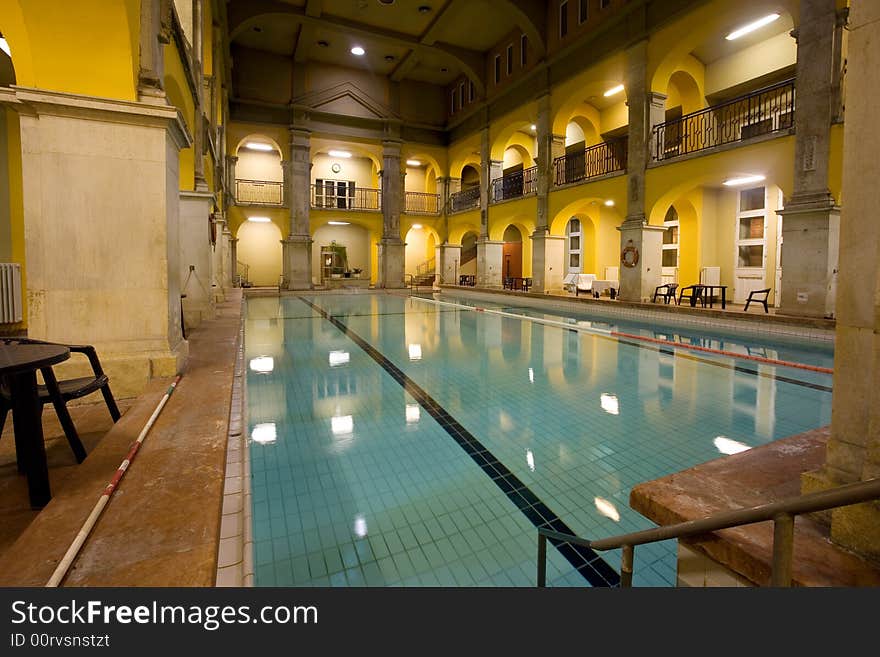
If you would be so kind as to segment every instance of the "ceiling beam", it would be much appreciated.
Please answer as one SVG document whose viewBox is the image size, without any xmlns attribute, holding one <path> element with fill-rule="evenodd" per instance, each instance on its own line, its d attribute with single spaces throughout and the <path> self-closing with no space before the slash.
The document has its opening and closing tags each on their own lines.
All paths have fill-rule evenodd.
<svg viewBox="0 0 880 657">
<path fill-rule="evenodd" d="M 546 56 L 546 41 L 544 36 L 547 32 L 547 3 L 542 0 L 492 0 L 493 4 L 499 5 L 498 10 L 502 12 L 508 11 L 512 14 L 516 23 L 527 37 L 530 45 L 536 52 L 539 60 Z"/>
<path fill-rule="evenodd" d="M 307 61 L 309 51 L 314 35 L 314 26 L 307 24 L 301 24 L 293 57 L 294 62 L 299 63 L 303 63 Z"/>
<path fill-rule="evenodd" d="M 430 46 L 435 44 L 439 30 L 443 23 L 443 19 L 450 15 L 450 11 L 454 6 L 462 4 L 466 0 L 450 0 L 434 17 L 419 38 L 419 44 Z M 390 75 L 390 79 L 398 82 L 405 78 L 408 74 L 419 62 L 419 57 L 414 49 L 409 51 L 401 59 Z"/>
<path fill-rule="evenodd" d="M 355 21 L 323 15 L 319 17 L 306 15 L 305 9 L 274 0 L 250 0 L 246 3 L 231 3 L 229 15 L 229 32 L 231 41 L 244 30 L 252 19 L 265 14 L 287 15 L 305 26 L 319 27 L 351 35 L 401 46 L 419 51 L 423 50 L 443 54 L 455 60 L 469 79 L 473 81 L 478 92 L 482 94 L 485 89 L 485 69 L 483 56 L 481 52 L 439 43 L 429 45 L 421 43 L 420 38 L 392 30 L 364 25 Z"/>
<path fill-rule="evenodd" d="M 395 67 L 389 76 L 392 81 L 398 82 L 405 78 L 412 69 L 420 62 L 415 50 L 409 50 L 401 59 Z"/>
</svg>

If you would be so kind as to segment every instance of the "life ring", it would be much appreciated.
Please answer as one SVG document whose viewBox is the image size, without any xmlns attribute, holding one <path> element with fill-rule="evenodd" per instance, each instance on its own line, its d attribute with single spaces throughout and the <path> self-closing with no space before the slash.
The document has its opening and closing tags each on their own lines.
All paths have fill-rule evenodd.
<svg viewBox="0 0 880 657">
<path fill-rule="evenodd" d="M 639 250 L 633 245 L 628 245 L 622 250 L 620 260 L 623 265 L 628 268 L 633 268 L 639 263 Z"/>
</svg>

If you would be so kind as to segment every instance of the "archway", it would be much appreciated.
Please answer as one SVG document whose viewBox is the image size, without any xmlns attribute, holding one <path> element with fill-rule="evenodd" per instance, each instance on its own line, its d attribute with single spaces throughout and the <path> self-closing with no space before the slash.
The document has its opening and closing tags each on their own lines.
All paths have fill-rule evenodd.
<svg viewBox="0 0 880 657">
<path fill-rule="evenodd" d="M 407 232 L 405 236 L 405 274 L 426 274 L 431 268 L 431 262 L 435 257 L 435 249 L 439 241 L 439 236 L 433 228 L 416 222 Z"/>
<path fill-rule="evenodd" d="M 372 274 L 371 263 L 372 242 L 369 229 L 356 223 L 332 224 L 327 223 L 314 230 L 312 250 L 312 277 L 315 284 L 322 284 L 327 278 L 345 278 L 347 272 L 349 278 L 369 280 Z M 327 250 L 331 246 L 344 247 L 344 259 L 340 258 L 338 262 L 327 263 L 322 257 L 322 250 Z"/>
<path fill-rule="evenodd" d="M 478 233 L 473 231 L 468 231 L 462 236 L 461 243 L 461 258 L 458 267 L 458 271 L 459 275 L 476 275 L 477 271 L 477 249 Z"/>
<path fill-rule="evenodd" d="M 238 230 L 237 259 L 246 269 L 246 278 L 254 286 L 278 286 L 282 272 L 282 249 L 281 242 L 282 236 L 280 228 L 272 222 L 263 222 L 245 221 Z M 240 268 L 238 273 L 245 274 Z"/>
<path fill-rule="evenodd" d="M 506 278 L 518 278 L 523 276 L 523 236 L 519 228 L 512 224 L 505 228 L 502 239 L 504 243 L 502 249 L 502 275 Z"/>
<path fill-rule="evenodd" d="M 236 149 L 235 180 L 235 194 L 236 202 L 242 204 L 281 205 L 284 199 L 281 149 L 273 139 L 263 134 L 253 133 L 241 140 Z"/>
</svg>

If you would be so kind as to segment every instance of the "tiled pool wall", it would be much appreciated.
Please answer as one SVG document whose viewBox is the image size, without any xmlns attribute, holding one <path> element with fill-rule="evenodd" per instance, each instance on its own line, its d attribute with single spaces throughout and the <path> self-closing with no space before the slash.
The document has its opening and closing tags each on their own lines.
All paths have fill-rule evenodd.
<svg viewBox="0 0 880 657">
<path fill-rule="evenodd" d="M 654 323 L 658 326 L 672 328 L 704 329 L 733 336 L 757 336 L 778 341 L 822 343 L 830 347 L 834 344 L 834 331 L 825 328 L 772 321 L 766 316 L 756 316 L 756 320 L 746 319 L 726 319 L 714 317 L 701 317 L 695 314 L 673 313 L 661 310 L 623 306 L 612 307 L 607 303 L 584 304 L 573 299 L 531 298 L 527 295 L 484 292 L 476 292 L 459 288 L 442 290 L 441 297 L 464 297 L 509 306 L 518 306 L 534 308 L 538 310 L 552 310 L 572 314 L 592 315 L 612 319 Z"/>
</svg>

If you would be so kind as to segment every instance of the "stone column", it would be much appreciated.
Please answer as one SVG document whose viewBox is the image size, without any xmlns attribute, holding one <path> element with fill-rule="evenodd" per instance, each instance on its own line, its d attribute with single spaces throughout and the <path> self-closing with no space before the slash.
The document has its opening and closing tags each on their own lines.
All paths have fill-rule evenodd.
<svg viewBox="0 0 880 657">
<path fill-rule="evenodd" d="M 876 303 L 880 290 L 880 226 L 876 216 L 880 200 L 880 188 L 867 172 L 875 171 L 880 138 L 876 125 L 876 105 L 873 95 L 864 90 L 880 89 L 880 42 L 875 28 L 880 20 L 880 4 L 870 0 L 853 0 L 850 13 L 850 35 L 843 164 L 843 196 L 846 200 L 840 224 L 840 264 L 831 432 L 824 467 L 818 471 L 805 473 L 802 478 L 802 491 L 809 492 L 880 476 L 880 340 L 880 316 Z M 876 558 L 880 557 L 880 505 L 874 502 L 839 508 L 831 512 L 831 539 L 844 547 Z"/>
<path fill-rule="evenodd" d="M 214 213 L 214 229 L 215 241 L 213 246 L 212 259 L 212 266 L 213 276 L 212 280 L 213 294 L 215 304 L 224 301 L 226 296 L 226 286 L 227 275 L 225 269 L 226 264 L 224 255 L 228 247 L 226 244 L 228 230 L 225 215 L 221 212 Z"/>
<path fill-rule="evenodd" d="M 477 286 L 482 287 L 502 287 L 503 265 L 503 241 L 493 241 L 486 239 L 479 239 L 477 243 Z"/>
<path fill-rule="evenodd" d="M 480 232 L 478 240 L 484 240 L 488 239 L 488 211 L 490 200 L 492 173 L 493 165 L 491 159 L 489 128 L 487 125 L 481 130 L 480 137 L 480 174 L 481 178 L 480 183 Z"/>
<path fill-rule="evenodd" d="M 229 283 L 230 287 L 236 287 L 235 283 L 237 278 L 238 271 L 237 250 L 237 245 L 238 239 L 233 237 L 230 231 L 229 235 L 228 246 L 228 256 L 227 260 L 228 264 Z"/>
<path fill-rule="evenodd" d="M 238 156 L 229 156 L 227 155 L 225 159 L 226 173 L 226 195 L 225 208 L 235 204 L 236 200 L 236 167 L 238 159 Z"/>
<path fill-rule="evenodd" d="M 400 235 L 400 217 L 403 204 L 405 170 L 401 166 L 400 141 L 385 140 L 383 144 L 383 169 L 380 173 L 381 183 L 381 195 L 383 219 L 383 235 L 378 244 L 378 272 L 376 288 L 404 288 L 405 245 Z"/>
<path fill-rule="evenodd" d="M 311 195 L 310 191 L 311 181 L 310 133 L 306 130 L 291 128 L 290 153 L 285 178 L 290 181 L 290 231 L 286 239 L 282 241 L 283 258 L 282 287 L 288 290 L 306 290 L 312 288 L 312 243 L 309 220 Z"/>
<path fill-rule="evenodd" d="M 665 98 L 662 94 L 649 93 L 647 86 L 647 41 L 643 40 L 631 47 L 627 52 L 626 90 L 629 116 L 627 214 L 623 223 L 618 229 L 621 235 L 620 284 L 620 299 L 627 301 L 645 301 L 651 297 L 655 288 L 661 282 L 662 240 L 663 226 L 649 226 L 645 211 L 645 177 L 649 156 L 651 129 L 654 124 L 663 121 L 662 109 Z"/>
<path fill-rule="evenodd" d="M 161 0 L 141 0 L 140 13 L 138 91 L 138 101 L 157 104 L 166 104 L 165 96 L 162 86 L 162 82 L 164 71 L 164 50 L 160 45 L 160 38 L 165 39 L 161 34 L 161 15 L 160 8 Z"/>
<path fill-rule="evenodd" d="M 151 378 L 173 375 L 184 364 L 189 345 L 182 339 L 180 306 L 179 187 L 179 151 L 192 143 L 175 107 L 15 87 L 12 108 L 20 114 L 29 337 L 52 341 L 94 344 L 119 398 L 140 394 Z M 61 369 L 79 367 L 73 361 Z M 201 235 L 206 238 L 207 217 Z"/>
<path fill-rule="evenodd" d="M 282 160 L 281 163 L 283 176 L 282 189 L 282 206 L 289 208 L 291 200 L 291 190 L 292 182 L 291 177 L 292 163 L 287 160 Z M 312 192 L 309 189 L 309 194 Z"/>
<path fill-rule="evenodd" d="M 552 132 L 552 117 L 549 92 L 539 97 L 536 126 L 537 138 L 537 209 L 536 228 L 532 235 L 532 266 L 533 290 L 540 293 L 553 289 L 561 289 L 564 272 L 564 237 L 550 237 L 549 224 L 549 192 L 552 187 L 553 161 L 555 146 L 555 136 Z"/>
<path fill-rule="evenodd" d="M 438 252 L 439 258 L 437 261 L 436 273 L 441 284 L 458 284 L 458 272 L 461 262 L 461 244 L 454 244 L 444 243 L 438 247 Z"/>
<path fill-rule="evenodd" d="M 801 0 L 797 39 L 794 190 L 780 213 L 783 217 L 783 244 L 782 248 L 783 280 L 780 313 L 810 317 L 834 317 L 840 228 L 840 210 L 829 190 L 828 177 L 830 153 L 831 123 L 834 116 L 834 69 L 836 17 L 835 0 Z"/>
<path fill-rule="evenodd" d="M 180 200 L 179 235 L 181 296 L 181 302 L 186 328 L 198 326 L 204 319 L 212 319 L 215 315 L 214 297 L 211 288 L 213 278 L 212 253 L 209 234 L 211 209 L 214 203 L 213 193 L 194 191 L 180 191 Z"/>
</svg>

